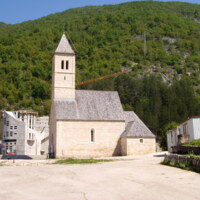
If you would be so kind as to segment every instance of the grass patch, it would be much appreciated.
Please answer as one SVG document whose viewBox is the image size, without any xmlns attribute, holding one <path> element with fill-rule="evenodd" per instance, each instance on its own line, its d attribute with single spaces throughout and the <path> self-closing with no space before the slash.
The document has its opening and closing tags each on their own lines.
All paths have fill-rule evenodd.
<svg viewBox="0 0 200 200">
<path fill-rule="evenodd" d="M 171 161 L 164 161 L 162 162 L 161 163 L 161 164 L 173 167 L 180 168 L 185 170 L 192 171 L 198 173 L 200 173 L 200 170 L 197 169 L 193 167 L 190 163 L 186 163 L 182 162 L 178 163 Z"/>
<path fill-rule="evenodd" d="M 183 146 L 195 146 L 200 147 L 200 139 L 196 140 L 194 140 L 190 142 L 183 144 Z"/>
<path fill-rule="evenodd" d="M 170 166 L 179 168 L 187 170 L 191 170 L 188 164 L 180 162 L 181 163 L 177 163 L 172 161 L 163 161 L 161 164 Z"/>
<path fill-rule="evenodd" d="M 113 160 L 99 159 L 100 160 L 96 159 L 65 159 L 63 160 L 59 160 L 54 163 L 57 164 L 93 164 L 103 162 L 110 162 Z"/>
<path fill-rule="evenodd" d="M 200 155 L 197 155 L 192 152 L 193 153 L 189 153 L 185 155 L 187 156 L 196 157 L 200 157 Z"/>
<path fill-rule="evenodd" d="M 6 166 L 6 161 L 2 161 L 4 162 L 0 162 L 0 166 Z"/>
</svg>

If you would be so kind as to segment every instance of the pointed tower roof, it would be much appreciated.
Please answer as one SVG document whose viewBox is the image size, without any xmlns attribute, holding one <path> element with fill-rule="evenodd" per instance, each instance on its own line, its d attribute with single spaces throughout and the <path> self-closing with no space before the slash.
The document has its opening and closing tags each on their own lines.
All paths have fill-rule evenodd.
<svg viewBox="0 0 200 200">
<path fill-rule="evenodd" d="M 55 52 L 56 53 L 67 53 L 74 54 L 74 52 L 70 44 L 69 43 L 69 42 L 66 37 L 65 34 L 63 34 L 59 43 Z"/>
</svg>

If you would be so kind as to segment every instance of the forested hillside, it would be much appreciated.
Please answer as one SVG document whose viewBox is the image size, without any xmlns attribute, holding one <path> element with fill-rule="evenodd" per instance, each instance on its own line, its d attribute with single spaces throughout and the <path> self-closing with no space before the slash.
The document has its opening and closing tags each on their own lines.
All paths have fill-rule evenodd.
<svg viewBox="0 0 200 200">
<path fill-rule="evenodd" d="M 71 9 L 61 13 L 55 14 L 36 20 L 14 25 L 0 24 L 0 109 L 33 109 L 42 114 L 48 114 L 51 94 L 51 58 L 62 34 L 65 31 L 76 53 L 77 61 L 77 82 L 117 72 L 123 69 L 132 69 L 128 74 L 114 78 L 82 86 L 83 89 L 118 90 L 125 109 L 132 109 L 141 117 L 154 133 L 160 134 L 163 127 L 168 123 L 172 121 L 180 122 L 190 116 L 200 114 L 200 5 L 174 2 L 158 2 L 133 2 L 116 5 Z"/>
</svg>

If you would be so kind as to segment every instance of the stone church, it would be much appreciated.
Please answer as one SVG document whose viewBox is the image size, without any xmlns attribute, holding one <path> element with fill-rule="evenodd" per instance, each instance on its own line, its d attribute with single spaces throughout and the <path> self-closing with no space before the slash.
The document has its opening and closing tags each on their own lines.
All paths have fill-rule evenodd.
<svg viewBox="0 0 200 200">
<path fill-rule="evenodd" d="M 57 158 L 69 158 L 96 157 L 128 155 L 133 155 L 151 153 L 155 152 L 155 136 L 146 126 L 133 111 L 124 111 L 121 104 L 118 92 L 114 91 L 77 90 L 75 88 L 75 75 L 76 71 L 75 54 L 68 41 L 64 33 L 53 56 L 52 71 L 52 97 L 50 119 L 50 153 L 54 155 Z"/>
</svg>

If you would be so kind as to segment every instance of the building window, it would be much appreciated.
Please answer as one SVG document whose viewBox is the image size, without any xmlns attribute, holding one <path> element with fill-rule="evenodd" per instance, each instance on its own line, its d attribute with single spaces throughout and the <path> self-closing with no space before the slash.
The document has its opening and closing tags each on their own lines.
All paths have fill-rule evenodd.
<svg viewBox="0 0 200 200">
<path fill-rule="evenodd" d="M 140 139 L 140 143 L 143 143 L 143 139 Z"/>
<path fill-rule="evenodd" d="M 6 135 L 7 138 L 9 134 L 9 133 L 7 130 Z"/>
<path fill-rule="evenodd" d="M 66 69 L 68 70 L 69 63 L 70 62 L 66 61 Z"/>
<path fill-rule="evenodd" d="M 9 121 L 6 122 L 7 126 L 9 126 Z"/>
<path fill-rule="evenodd" d="M 17 135 L 16 131 L 14 134 L 15 135 Z"/>
<path fill-rule="evenodd" d="M 13 129 L 13 126 L 10 126 L 10 129 Z"/>
<path fill-rule="evenodd" d="M 29 133 L 29 139 L 31 139 L 31 133 Z"/>
<path fill-rule="evenodd" d="M 14 132 L 10 131 L 10 135 L 12 138 L 13 134 L 13 133 Z"/>
<path fill-rule="evenodd" d="M 4 125 L 6 125 L 6 118 L 4 118 Z"/>
<path fill-rule="evenodd" d="M 18 151 L 14 150 L 14 154 L 17 154 L 17 152 Z"/>
<path fill-rule="evenodd" d="M 14 129 L 17 129 L 17 126 L 14 126 Z"/>
<path fill-rule="evenodd" d="M 66 80 L 66 76 L 64 76 L 64 80 Z"/>
<path fill-rule="evenodd" d="M 64 69 L 64 60 L 62 60 L 61 63 L 61 69 Z"/>
<path fill-rule="evenodd" d="M 95 140 L 95 133 L 93 128 L 91 131 L 91 142 L 94 142 Z"/>
</svg>

